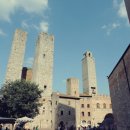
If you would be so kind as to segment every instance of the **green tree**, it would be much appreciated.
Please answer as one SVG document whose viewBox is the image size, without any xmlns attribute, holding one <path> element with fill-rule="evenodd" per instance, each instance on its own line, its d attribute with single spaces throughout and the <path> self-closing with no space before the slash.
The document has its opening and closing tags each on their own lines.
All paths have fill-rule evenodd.
<svg viewBox="0 0 130 130">
<path fill-rule="evenodd" d="M 7 117 L 13 117 L 17 118 L 21 117 L 26 116 L 33 118 L 34 117 L 39 113 L 39 109 L 38 109 L 41 105 L 42 104 L 38 101 L 40 100 L 42 91 L 40 89 L 39 91 L 38 85 L 34 84 L 35 83 L 28 82 L 24 80 L 17 80 L 13 82 L 9 82 L 5 83 L 1 89 L 3 96 L 3 97 L 0 103 L 0 116 Z"/>
</svg>

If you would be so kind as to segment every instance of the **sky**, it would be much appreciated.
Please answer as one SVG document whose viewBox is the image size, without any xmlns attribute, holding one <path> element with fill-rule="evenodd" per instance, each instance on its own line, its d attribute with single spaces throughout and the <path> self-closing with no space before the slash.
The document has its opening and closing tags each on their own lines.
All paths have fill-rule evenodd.
<svg viewBox="0 0 130 130">
<path fill-rule="evenodd" d="M 28 32 L 28 37 L 27 41 L 25 57 L 23 66 L 31 67 L 32 66 L 35 49 L 36 40 L 39 32 L 46 32 L 49 34 L 53 34 L 55 38 L 54 62 L 53 83 L 53 90 L 66 93 L 66 79 L 72 77 L 77 77 L 80 81 L 80 90 L 82 93 L 82 61 L 83 55 L 87 50 L 91 51 L 95 59 L 96 65 L 96 71 L 98 86 L 98 93 L 103 94 L 109 94 L 109 87 L 107 77 L 109 75 L 130 42 L 130 26 L 127 15 L 125 7 L 123 0 L 0 0 L 0 81 L 1 87 L 4 82 L 6 70 L 7 65 L 9 56 L 11 50 L 12 40 L 15 29 L 19 28 L 24 30 L 24 31 Z"/>
</svg>

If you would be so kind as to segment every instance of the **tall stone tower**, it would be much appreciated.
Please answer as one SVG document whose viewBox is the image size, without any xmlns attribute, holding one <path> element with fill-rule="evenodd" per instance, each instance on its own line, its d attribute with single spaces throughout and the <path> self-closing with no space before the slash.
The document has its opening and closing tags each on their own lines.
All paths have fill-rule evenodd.
<svg viewBox="0 0 130 130">
<path fill-rule="evenodd" d="M 75 78 L 70 78 L 68 79 L 67 80 L 67 95 L 73 96 L 77 96 L 78 98 L 79 94 L 79 80 Z"/>
<path fill-rule="evenodd" d="M 42 91 L 43 89 L 42 97 L 42 101 L 41 99 L 42 104 L 39 115 L 35 118 L 35 124 L 40 126 L 41 129 L 52 129 L 53 124 L 52 119 L 52 99 L 51 101 L 52 90 L 53 72 L 53 64 L 54 42 L 54 38 L 51 34 L 50 36 L 47 34 L 42 32 L 42 33 L 39 34 L 38 39 L 36 45 L 36 49 L 34 61 L 33 67 L 33 71 L 32 82 L 34 82 L 39 85 L 39 87 Z"/>
<path fill-rule="evenodd" d="M 19 29 L 17 29 L 14 34 L 12 45 L 11 53 L 9 59 L 7 67 L 5 81 L 14 81 L 18 79 L 21 79 L 21 75 L 23 62 L 24 58 L 25 48 L 27 36 L 27 33 Z"/>
<path fill-rule="evenodd" d="M 38 39 L 36 45 L 36 49 L 34 61 L 33 68 L 33 72 L 32 81 L 39 85 L 39 87 L 44 93 L 44 98 L 45 96 L 50 97 L 52 93 L 52 86 L 53 70 L 53 61 L 54 45 L 54 37 L 52 36 L 50 36 L 45 33 L 40 33 L 38 37 Z"/>
<path fill-rule="evenodd" d="M 82 60 L 82 73 L 83 87 L 83 93 L 90 94 L 88 95 L 97 94 L 97 83 L 96 74 L 95 61 L 93 56 L 91 52 L 89 51 L 88 51 L 84 54 L 84 58 Z"/>
</svg>

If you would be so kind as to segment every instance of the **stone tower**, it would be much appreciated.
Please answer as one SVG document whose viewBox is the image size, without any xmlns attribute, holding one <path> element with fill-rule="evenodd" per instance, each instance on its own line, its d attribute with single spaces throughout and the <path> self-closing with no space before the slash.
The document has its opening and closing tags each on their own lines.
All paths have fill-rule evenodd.
<svg viewBox="0 0 130 130">
<path fill-rule="evenodd" d="M 12 45 L 11 53 L 9 59 L 7 67 L 5 81 L 14 81 L 16 80 L 21 79 L 22 66 L 23 64 L 25 50 L 27 35 L 27 33 L 19 29 L 17 29 L 14 34 Z"/>
<path fill-rule="evenodd" d="M 83 87 L 83 93 L 85 93 L 89 95 L 96 94 L 97 94 L 97 83 L 96 74 L 95 61 L 93 56 L 91 52 L 87 51 L 84 55 L 84 58 L 82 60 L 82 73 Z"/>
<path fill-rule="evenodd" d="M 52 93 L 52 86 L 53 70 L 53 61 L 54 45 L 54 37 L 52 36 L 47 35 L 49 34 L 44 33 L 40 33 L 38 37 L 38 39 L 36 45 L 36 49 L 34 61 L 33 68 L 33 72 L 32 81 L 39 85 L 39 87 L 44 93 L 44 98 L 45 96 L 50 97 Z"/>
<path fill-rule="evenodd" d="M 36 49 L 34 61 L 33 67 L 33 71 L 32 82 L 34 82 L 39 85 L 39 87 L 42 91 L 43 89 L 42 97 L 42 101 L 41 99 L 42 104 L 39 115 L 35 118 L 35 124 L 40 126 L 41 129 L 52 129 L 53 124 L 52 119 L 52 101 L 51 97 L 52 93 L 52 89 L 53 73 L 53 64 L 54 46 L 54 37 L 51 35 L 49 35 L 43 32 L 39 34 L 38 39 L 36 45 Z"/>
<path fill-rule="evenodd" d="M 67 80 L 67 95 L 73 96 L 77 96 L 78 98 L 79 94 L 79 80 L 75 78 L 70 78 L 68 79 Z"/>
</svg>

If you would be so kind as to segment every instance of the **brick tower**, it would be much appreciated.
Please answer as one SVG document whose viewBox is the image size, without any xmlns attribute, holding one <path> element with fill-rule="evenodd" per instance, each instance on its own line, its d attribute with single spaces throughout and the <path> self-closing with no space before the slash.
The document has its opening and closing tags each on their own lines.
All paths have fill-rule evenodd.
<svg viewBox="0 0 130 130">
<path fill-rule="evenodd" d="M 82 60 L 82 73 L 83 87 L 83 93 L 85 93 L 89 95 L 96 94 L 97 94 L 97 83 L 96 74 L 95 61 L 93 56 L 91 52 L 87 51 L 84 55 L 84 58 Z"/>
<path fill-rule="evenodd" d="M 14 34 L 12 45 L 12 47 L 8 63 L 6 73 L 5 81 L 14 81 L 18 79 L 21 79 L 22 66 L 23 64 L 25 49 L 27 36 L 27 33 L 19 29 L 17 29 Z"/>
</svg>

